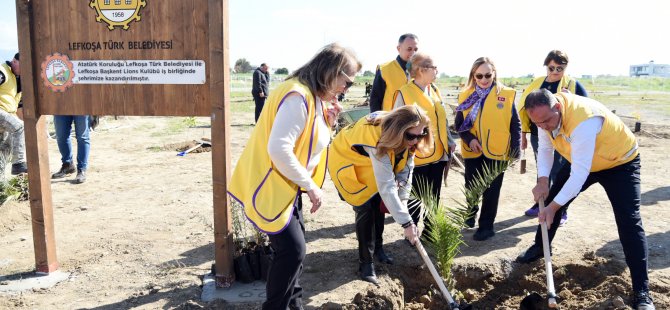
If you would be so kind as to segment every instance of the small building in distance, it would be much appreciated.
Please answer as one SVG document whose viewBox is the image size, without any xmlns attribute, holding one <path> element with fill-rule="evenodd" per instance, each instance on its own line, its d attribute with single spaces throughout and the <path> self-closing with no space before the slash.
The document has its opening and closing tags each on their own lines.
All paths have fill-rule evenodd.
<svg viewBox="0 0 670 310">
<path fill-rule="evenodd" d="M 632 65 L 630 67 L 630 71 L 629 75 L 632 77 L 648 76 L 665 77 L 670 77 L 670 65 L 666 64 L 657 64 L 652 60 L 648 64 Z"/>
</svg>

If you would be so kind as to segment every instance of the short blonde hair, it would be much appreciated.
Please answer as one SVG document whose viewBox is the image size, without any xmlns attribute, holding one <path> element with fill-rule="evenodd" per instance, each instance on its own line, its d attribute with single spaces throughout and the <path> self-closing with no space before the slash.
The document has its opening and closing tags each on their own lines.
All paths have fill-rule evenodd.
<svg viewBox="0 0 670 310">
<path fill-rule="evenodd" d="M 408 62 L 410 77 L 415 78 L 420 69 L 425 68 L 428 66 L 434 66 L 433 61 L 431 57 L 424 53 L 417 53 L 412 56 Z"/>
</svg>

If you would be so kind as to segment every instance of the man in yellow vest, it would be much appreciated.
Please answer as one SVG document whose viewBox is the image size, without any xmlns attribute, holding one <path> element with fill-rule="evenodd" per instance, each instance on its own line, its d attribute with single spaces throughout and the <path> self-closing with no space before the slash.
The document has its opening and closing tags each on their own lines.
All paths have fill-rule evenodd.
<svg viewBox="0 0 670 310">
<path fill-rule="evenodd" d="M 28 172 L 25 157 L 25 148 L 24 125 L 22 121 L 15 115 L 21 100 L 20 83 L 19 77 L 20 73 L 19 53 L 17 53 L 11 61 L 0 64 L 0 128 L 3 132 L 1 136 L 5 136 L 5 139 L 11 139 L 12 168 L 10 172 L 14 175 Z M 6 141 L 0 141 L 3 145 Z M 4 168 L 4 164 L 0 167 Z M 5 173 L 1 170 L 0 173 Z"/>
<path fill-rule="evenodd" d="M 378 65 L 370 96 L 370 109 L 372 113 L 380 110 L 389 111 L 393 109 L 395 92 L 409 82 L 408 75 L 406 69 L 407 63 L 412 56 L 418 51 L 418 36 L 407 32 L 399 37 L 397 49 L 399 54 L 394 60 Z"/>
<path fill-rule="evenodd" d="M 407 63 L 412 56 L 418 51 L 418 36 L 411 33 L 406 33 L 399 37 L 397 48 L 398 56 L 394 60 L 378 65 L 369 100 L 371 112 L 381 111 L 389 111 L 393 110 L 395 93 L 409 81 L 409 75 L 407 71 Z M 384 215 L 375 216 L 375 247 L 374 255 L 379 262 L 389 264 L 393 264 L 393 259 L 384 252 L 383 247 Z"/>
<path fill-rule="evenodd" d="M 532 190 L 535 200 L 544 199 L 548 206 L 538 214 L 539 221 L 549 224 L 549 240 L 553 240 L 560 223 L 560 216 L 554 216 L 564 211 L 579 193 L 595 183 L 599 183 L 604 189 L 612 205 L 620 240 L 631 276 L 634 295 L 632 300 L 633 308 L 640 310 L 655 309 L 649 291 L 647 242 L 640 213 L 640 158 L 636 138 L 627 126 L 603 105 L 592 99 L 565 93 L 552 94 L 549 90 L 541 89 L 532 92 L 527 96 L 524 105 L 530 120 L 543 130 L 539 134 L 538 161 L 538 177 L 537 184 Z M 517 258 L 518 262 L 529 263 L 543 257 L 541 230 L 538 226 L 534 244 L 524 253 Z M 554 149 L 568 161 L 558 172 L 555 180 L 550 189 L 548 179 L 552 165 Z"/>
</svg>

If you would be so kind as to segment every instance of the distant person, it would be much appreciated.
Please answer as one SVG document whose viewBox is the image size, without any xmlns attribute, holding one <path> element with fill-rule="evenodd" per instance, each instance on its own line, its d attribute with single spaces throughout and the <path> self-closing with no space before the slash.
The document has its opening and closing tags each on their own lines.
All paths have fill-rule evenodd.
<svg viewBox="0 0 670 310">
<path fill-rule="evenodd" d="M 458 97 L 458 105 L 456 109 L 455 126 L 461 139 L 461 153 L 465 162 L 465 187 L 470 188 L 477 177 L 484 174 L 485 167 L 492 167 L 500 161 L 509 160 L 519 156 L 519 150 L 521 127 L 519 118 L 514 102 L 516 92 L 511 88 L 505 86 L 500 83 L 494 63 L 488 57 L 480 57 L 473 63 L 469 76 L 467 85 Z M 487 240 L 495 235 L 494 226 L 504 174 L 500 173 L 483 193 L 479 226 L 472 238 L 477 241 Z M 474 227 L 478 209 L 476 206 L 465 223 L 469 227 Z"/>
<path fill-rule="evenodd" d="M 90 136 L 89 115 L 54 115 L 54 124 L 58 148 L 61 155 L 62 166 L 58 172 L 52 174 L 52 179 L 60 179 L 76 172 L 77 173 L 73 181 L 77 185 L 85 182 L 87 177 L 86 173 L 87 171 L 90 148 Z M 72 146 L 70 137 L 74 123 L 75 135 L 77 142 L 77 162 L 75 167 L 73 160 Z"/>
<path fill-rule="evenodd" d="M 372 84 L 368 82 L 365 82 L 365 97 L 367 97 L 369 99 L 372 89 Z"/>
<path fill-rule="evenodd" d="M 530 132 L 530 140 L 536 162 L 537 160 L 538 138 L 538 129 L 536 125 L 530 121 L 524 110 L 523 105 L 525 98 L 533 91 L 537 89 L 548 89 L 551 93 L 566 92 L 586 97 L 589 96 L 581 83 L 575 79 L 565 74 L 568 64 L 568 57 L 566 53 L 559 50 L 553 50 L 549 52 L 544 61 L 544 65 L 547 70 L 547 75 L 535 79 L 524 91 L 521 97 L 519 115 L 521 120 L 522 132 L 521 149 L 525 150 L 528 144 L 526 134 Z M 555 152 L 553 164 L 549 180 L 551 184 L 555 178 L 557 172 L 566 161 L 558 152 Z M 536 202 L 531 208 L 525 211 L 525 216 L 537 217 L 539 210 L 538 204 Z M 561 225 L 565 224 L 568 218 L 567 213 L 561 214 Z"/>
<path fill-rule="evenodd" d="M 306 252 L 305 225 L 302 210 L 302 193 L 306 192 L 312 205 L 310 212 L 315 213 L 322 204 L 323 194 L 321 187 L 325 178 L 327 153 L 326 149 L 330 142 L 333 127 L 341 107 L 337 101 L 337 96 L 345 91 L 353 84 L 355 75 L 362 67 L 353 52 L 334 43 L 326 46 L 308 62 L 287 77 L 286 81 L 277 86 L 268 99 L 268 108 L 263 110 L 233 173 L 228 191 L 230 195 L 242 205 L 246 216 L 259 230 L 268 234 L 274 254 L 268 276 L 265 301 L 261 309 L 302 309 L 303 290 L 299 281 Z"/>
<path fill-rule="evenodd" d="M 409 76 L 406 70 L 407 63 L 412 56 L 418 51 L 418 37 L 410 32 L 399 36 L 397 48 L 398 55 L 394 60 L 378 65 L 372 86 L 369 103 L 371 112 L 382 111 L 389 111 L 393 109 L 395 93 L 398 90 L 409 81 Z M 375 244 L 377 247 L 375 250 L 375 256 L 379 262 L 393 264 L 393 259 L 385 253 L 383 247 L 384 215 L 381 210 L 376 210 L 380 213 L 376 217 Z"/>
<path fill-rule="evenodd" d="M 375 76 L 370 96 L 370 108 L 371 112 L 382 110 L 389 111 L 393 108 L 395 92 L 409 81 L 409 76 L 406 70 L 407 63 L 412 56 L 418 51 L 418 36 L 408 33 L 400 36 L 398 41 L 397 50 L 399 54 L 394 60 L 378 65 Z"/>
<path fill-rule="evenodd" d="M 634 309 L 643 310 L 655 309 L 649 291 L 647 241 L 640 213 L 640 157 L 636 137 L 622 121 L 599 102 L 588 98 L 561 92 L 554 94 L 546 89 L 540 89 L 532 92 L 526 97 L 524 106 L 530 120 L 543 130 L 539 133 L 538 158 L 538 181 L 532 192 L 535 200 L 544 199 L 547 206 L 538 216 L 541 223 L 546 222 L 549 229 L 549 240 L 552 241 L 560 224 L 560 216 L 580 192 L 587 190 L 591 185 L 598 183 L 603 187 L 612 206 L 619 237 L 632 280 L 633 295 L 632 304 Z M 517 262 L 529 263 L 543 257 L 543 245 L 540 226 L 538 225 L 534 244 L 523 254 L 518 257 Z M 568 160 L 558 172 L 554 183 L 549 186 L 549 176 L 553 161 L 552 156 L 555 150 Z"/>
<path fill-rule="evenodd" d="M 255 105 L 255 122 L 257 123 L 267 97 L 269 96 L 269 86 L 270 78 L 267 64 L 263 63 L 253 72 L 252 87 L 252 95 L 254 99 Z"/>
<path fill-rule="evenodd" d="M 424 197 L 426 189 L 430 197 L 439 200 L 444 170 L 449 159 L 456 146 L 455 142 L 448 129 L 449 125 L 446 110 L 438 87 L 433 84 L 436 80 L 438 71 L 431 57 L 422 53 L 416 53 L 410 58 L 408 65 L 411 81 L 400 88 L 396 95 L 394 109 L 404 106 L 417 106 L 426 111 L 430 119 L 430 130 L 435 138 L 432 143 L 424 148 L 424 152 L 416 152 L 414 161 L 415 165 L 412 187 L 420 197 L 413 197 L 409 202 L 409 211 L 415 224 L 418 225 L 421 215 L 422 204 L 419 198 Z M 426 237 L 433 226 L 425 210 L 423 211 L 424 229 L 422 236 Z"/>
<path fill-rule="evenodd" d="M 425 111 L 415 106 L 404 106 L 388 112 L 382 111 L 374 112 L 339 132 L 330 146 L 328 160 L 329 173 L 342 199 L 353 206 L 356 215 L 355 220 L 356 234 L 358 241 L 359 263 L 359 274 L 362 280 L 378 284 L 373 261 L 373 254 L 375 247 L 375 233 L 377 217 L 383 215 L 379 213 L 379 205 L 383 201 L 397 223 L 404 228 L 405 237 L 413 244 L 417 241 L 418 232 L 407 208 L 407 202 L 411 188 L 413 164 L 415 150 L 423 150 L 428 145 L 433 143 L 430 128 L 430 120 Z"/>
<path fill-rule="evenodd" d="M 0 129 L 8 135 L 0 135 L 4 139 L 9 139 L 12 141 L 2 141 L 0 144 L 5 144 L 9 142 L 12 146 L 10 151 L 12 164 L 11 171 L 12 176 L 28 172 L 25 156 L 25 147 L 24 124 L 15 114 L 21 102 L 20 75 L 20 56 L 17 52 L 13 59 L 0 64 Z M 4 162 L 2 167 L 5 167 Z"/>
</svg>

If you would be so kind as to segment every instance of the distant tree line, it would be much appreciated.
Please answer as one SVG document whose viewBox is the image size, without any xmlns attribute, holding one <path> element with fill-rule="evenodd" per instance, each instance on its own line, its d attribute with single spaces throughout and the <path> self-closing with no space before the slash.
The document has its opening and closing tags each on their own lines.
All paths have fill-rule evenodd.
<svg viewBox="0 0 670 310">
<path fill-rule="evenodd" d="M 254 70 L 254 68 L 259 66 L 253 66 L 245 59 L 247 58 L 239 58 L 235 63 L 233 68 L 234 72 L 239 73 L 248 73 Z M 289 73 L 288 69 L 284 67 L 280 68 L 277 68 L 274 73 L 275 74 L 281 75 L 285 75 Z"/>
</svg>

